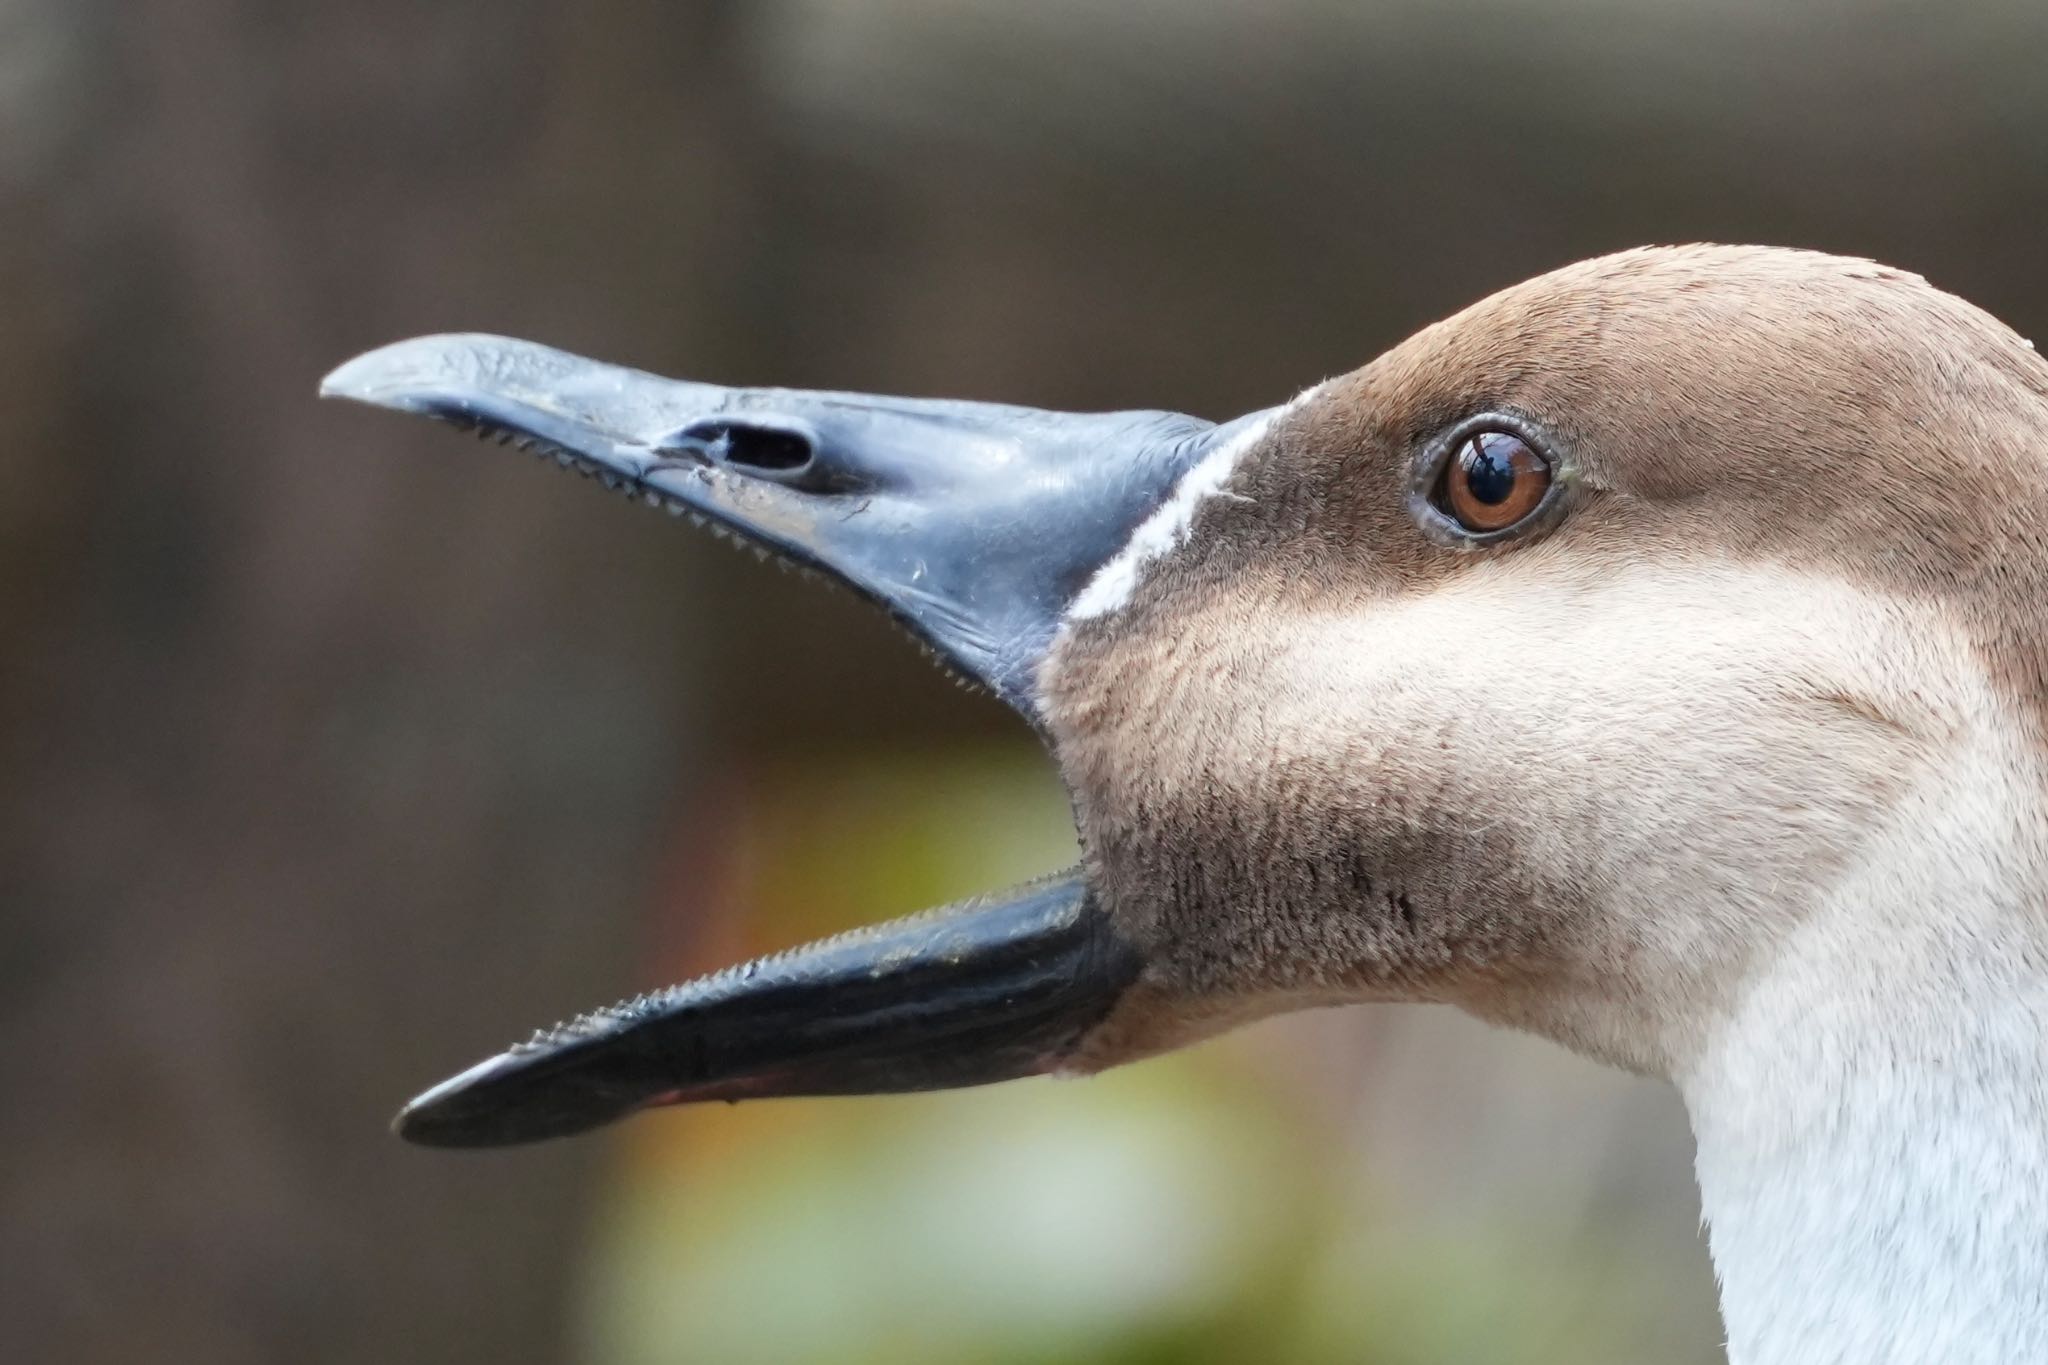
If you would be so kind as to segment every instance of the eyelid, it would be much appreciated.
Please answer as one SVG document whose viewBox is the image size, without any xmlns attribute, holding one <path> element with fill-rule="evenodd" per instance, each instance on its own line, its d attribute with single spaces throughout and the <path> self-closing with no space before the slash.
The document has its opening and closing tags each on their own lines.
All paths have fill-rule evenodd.
<svg viewBox="0 0 2048 1365">
<path fill-rule="evenodd" d="M 1513 410 L 1488 409 L 1470 414 L 1443 428 L 1420 445 L 1413 460 L 1403 501 L 1426 538 L 1444 547 L 1462 551 L 1479 550 L 1540 533 L 1554 526 L 1569 507 L 1579 474 L 1564 444 L 1539 423 Z M 1486 430 L 1504 431 L 1522 440 L 1551 467 L 1551 484 L 1533 511 L 1515 523 L 1495 532 L 1473 532 L 1464 528 L 1435 504 L 1433 495 L 1448 463 L 1467 439 Z"/>
</svg>

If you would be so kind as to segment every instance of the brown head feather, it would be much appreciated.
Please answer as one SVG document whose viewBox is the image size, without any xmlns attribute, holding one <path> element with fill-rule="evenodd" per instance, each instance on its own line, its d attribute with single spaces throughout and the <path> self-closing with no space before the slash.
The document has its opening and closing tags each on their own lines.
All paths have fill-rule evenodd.
<svg viewBox="0 0 2048 1365">
<path fill-rule="evenodd" d="M 1070 623 L 1042 671 L 1046 718 L 1074 798 L 1091 871 L 1128 930 L 1155 949 L 1145 987 L 1098 1038 L 1088 1064 L 1105 1064 L 1298 1003 L 1371 997 L 1453 1000 L 1628 1064 L 1662 1070 L 1740 979 L 1743 963 L 1821 893 L 1919 767 L 1988 725 L 2034 747 L 2048 728 L 2048 366 L 2009 328 L 1915 276 L 1863 261 L 1788 250 L 1700 246 L 1637 250 L 1576 265 L 1492 296 L 1308 396 L 1277 419 L 1117 612 Z M 1546 531 L 1473 553 L 1424 536 L 1404 500 L 1419 451 L 1455 423 L 1488 410 L 1525 419 L 1572 470 L 1567 513 Z"/>
</svg>

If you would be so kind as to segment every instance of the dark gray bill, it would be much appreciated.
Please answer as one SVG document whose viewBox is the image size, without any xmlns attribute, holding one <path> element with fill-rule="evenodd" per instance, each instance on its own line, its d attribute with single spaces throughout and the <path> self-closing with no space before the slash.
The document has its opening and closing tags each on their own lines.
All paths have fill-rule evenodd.
<svg viewBox="0 0 2048 1365">
<path fill-rule="evenodd" d="M 801 947 L 579 1018 L 483 1062 L 414 1099 L 397 1118 L 396 1129 L 405 1139 L 437 1146 L 494 1146 L 571 1135 L 654 1105 L 781 1096 L 900 1092 L 971 1086 L 1042 1073 L 1056 1067 L 1086 1031 L 1103 1018 L 1139 971 L 1139 956 L 1096 906 L 1079 873 L 1070 872 L 991 898 L 938 909 Z"/>
<path fill-rule="evenodd" d="M 1223 426 L 1166 411 L 1073 414 L 981 403 L 770 389 L 739 389 L 665 379 L 513 339 L 446 334 L 396 343 L 352 360 L 327 376 L 321 392 L 426 415 L 508 436 L 628 490 L 703 516 L 793 561 L 824 569 L 881 604 L 958 669 L 986 685 L 1035 722 L 1034 675 L 1067 606 L 1204 453 L 1264 413 Z"/>
</svg>

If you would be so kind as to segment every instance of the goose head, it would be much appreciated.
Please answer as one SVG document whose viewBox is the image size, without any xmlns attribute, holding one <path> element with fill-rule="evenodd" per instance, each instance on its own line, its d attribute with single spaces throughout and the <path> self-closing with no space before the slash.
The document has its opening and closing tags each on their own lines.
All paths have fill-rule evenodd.
<svg viewBox="0 0 2048 1365">
<path fill-rule="evenodd" d="M 1819 905 L 1864 863 L 1909 784 L 1980 738 L 2011 762 L 1986 793 L 2035 811 L 2048 653 L 2039 625 L 2048 560 L 2048 367 L 2011 330 L 1915 276 L 1862 261 L 1781 250 L 1706 248 L 1632 251 L 1563 269 L 1489 298 L 1264 418 L 1228 468 L 1160 515 L 1172 529 L 1125 552 L 1070 609 L 1040 675 L 1045 722 L 1075 800 L 1091 882 L 1147 965 L 1121 1005 L 1079 1048 L 1081 1065 L 1106 1064 L 1294 1006 L 1361 999 L 1446 1001 L 1637 1071 L 1680 1077 Z"/>
<path fill-rule="evenodd" d="M 330 376 L 325 391 L 505 436 L 855 587 L 954 668 L 1021 711 L 1058 759 L 1084 851 L 1080 868 L 1016 891 L 817 944 L 559 1025 L 426 1093 L 401 1115 L 400 1132 L 432 1144 L 489 1144 L 569 1133 L 650 1105 L 701 1099 L 931 1088 L 1119 1065 L 1279 1011 L 1360 1000 L 1444 1001 L 1625 1067 L 1710 1089 L 1761 998 L 1816 941 L 1844 954 L 1827 970 L 1873 974 L 1841 1004 L 1845 1037 L 1942 982 L 1883 972 L 1884 942 L 1918 962 L 1942 958 L 1926 922 L 1844 913 L 1844 890 L 1918 849 L 1955 884 L 2040 868 L 2039 812 L 2048 667 L 2048 365 L 1994 319 L 1912 275 L 1864 261 L 1773 248 L 1636 250 L 1571 266 L 1494 295 L 1283 405 L 1221 425 L 1163 412 L 1101 415 L 679 383 L 496 337 L 423 337 L 359 357 Z M 1944 907 L 1968 940 L 2033 951 L 2028 924 Z M 1969 758 L 1970 786 L 1909 819 L 1915 792 Z"/>
</svg>

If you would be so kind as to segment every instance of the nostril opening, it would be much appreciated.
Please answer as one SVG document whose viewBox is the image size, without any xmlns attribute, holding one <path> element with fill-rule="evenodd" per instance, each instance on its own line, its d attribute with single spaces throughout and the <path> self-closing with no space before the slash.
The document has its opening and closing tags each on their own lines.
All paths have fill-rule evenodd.
<svg viewBox="0 0 2048 1365">
<path fill-rule="evenodd" d="M 812 441 L 806 433 L 771 426 L 713 421 L 692 426 L 688 434 L 710 446 L 714 457 L 722 462 L 767 472 L 784 473 L 802 469 L 812 461 L 814 454 Z"/>
<path fill-rule="evenodd" d="M 771 429 L 735 428 L 729 434 L 727 457 L 731 462 L 769 470 L 785 471 L 800 468 L 810 462 L 813 452 L 809 441 L 799 434 Z"/>
</svg>

